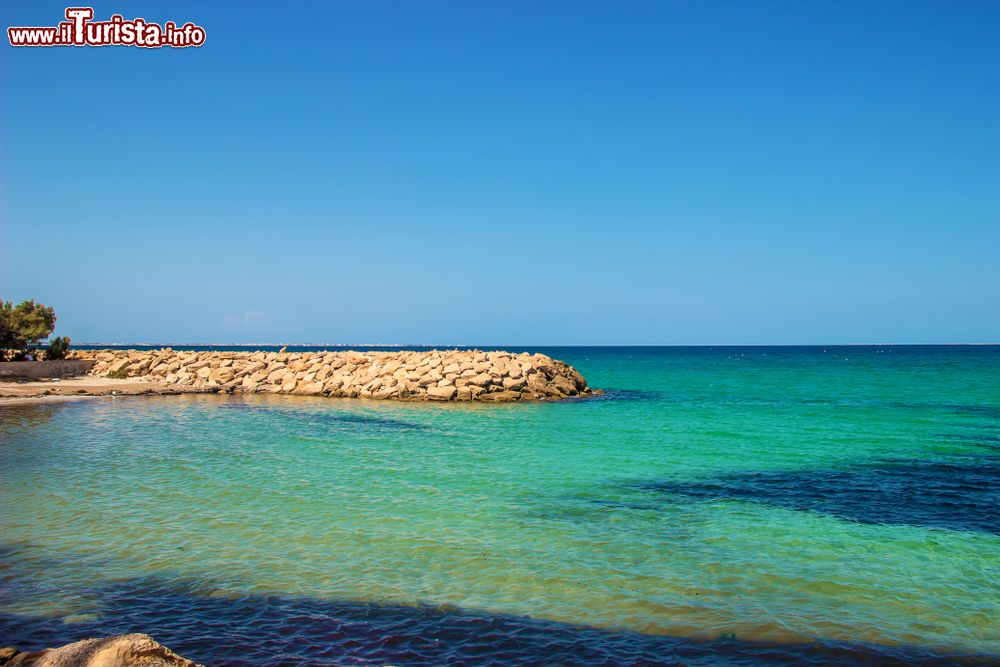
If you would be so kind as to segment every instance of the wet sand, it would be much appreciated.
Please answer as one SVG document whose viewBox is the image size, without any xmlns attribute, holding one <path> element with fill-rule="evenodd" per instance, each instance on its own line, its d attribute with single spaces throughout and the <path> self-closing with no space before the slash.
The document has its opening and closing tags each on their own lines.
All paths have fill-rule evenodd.
<svg viewBox="0 0 1000 667">
<path fill-rule="evenodd" d="M 39 381 L 0 382 L 0 404 L 34 401 L 45 401 L 115 395 L 165 395 L 187 393 L 198 393 L 199 389 L 187 387 L 180 388 L 158 383 L 140 381 L 133 379 L 114 379 L 90 376 Z"/>
</svg>

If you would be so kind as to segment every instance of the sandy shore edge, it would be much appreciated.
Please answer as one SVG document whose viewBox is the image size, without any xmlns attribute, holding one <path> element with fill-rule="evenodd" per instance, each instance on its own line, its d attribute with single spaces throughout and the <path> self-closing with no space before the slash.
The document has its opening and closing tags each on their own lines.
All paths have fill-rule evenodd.
<svg viewBox="0 0 1000 667">
<path fill-rule="evenodd" d="M 181 389 L 162 384 L 128 379 L 116 379 L 88 376 L 51 380 L 15 382 L 0 382 L 0 405 L 33 402 L 60 402 L 110 396 L 169 395 L 200 393 L 211 393 L 210 389 L 188 388 Z"/>
</svg>

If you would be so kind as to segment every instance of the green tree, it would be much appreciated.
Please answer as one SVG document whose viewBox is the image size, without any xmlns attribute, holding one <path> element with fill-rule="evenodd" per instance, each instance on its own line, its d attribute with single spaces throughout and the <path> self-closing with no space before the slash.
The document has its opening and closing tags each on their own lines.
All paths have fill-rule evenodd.
<svg viewBox="0 0 1000 667">
<path fill-rule="evenodd" d="M 69 337 L 56 337 L 50 341 L 45 353 L 45 360 L 54 360 L 65 359 L 69 349 L 71 341 Z"/>
<path fill-rule="evenodd" d="M 11 319 L 11 313 L 13 309 L 11 302 L 0 301 L 0 360 L 2 360 L 2 350 L 15 347 L 15 337 L 10 323 Z"/>
<path fill-rule="evenodd" d="M 49 337 L 55 327 L 56 316 L 53 308 L 47 307 L 32 300 L 26 300 L 16 306 L 9 302 L 0 302 L 0 348 L 12 348 L 20 351 L 37 349 L 41 342 Z"/>
</svg>

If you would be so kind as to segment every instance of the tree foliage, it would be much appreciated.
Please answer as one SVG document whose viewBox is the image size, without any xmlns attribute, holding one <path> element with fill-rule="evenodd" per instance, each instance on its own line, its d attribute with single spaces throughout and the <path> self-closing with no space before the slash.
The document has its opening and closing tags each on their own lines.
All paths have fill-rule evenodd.
<svg viewBox="0 0 1000 667">
<path fill-rule="evenodd" d="M 70 337 L 56 337 L 51 340 L 46 350 L 45 355 L 45 360 L 54 360 L 65 359 L 70 346 Z"/>
<path fill-rule="evenodd" d="M 57 319 L 53 308 L 45 306 L 32 300 L 26 300 L 15 306 L 10 302 L 0 301 L 0 349 L 12 349 L 20 351 L 35 350 L 54 330 Z"/>
<path fill-rule="evenodd" d="M 0 300 L 0 351 L 15 347 L 15 336 L 10 324 L 11 319 L 12 303 Z"/>
</svg>

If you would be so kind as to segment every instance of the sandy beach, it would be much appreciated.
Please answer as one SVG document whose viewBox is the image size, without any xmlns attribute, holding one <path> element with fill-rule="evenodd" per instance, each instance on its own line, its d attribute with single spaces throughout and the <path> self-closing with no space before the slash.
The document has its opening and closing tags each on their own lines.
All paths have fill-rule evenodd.
<svg viewBox="0 0 1000 667">
<path fill-rule="evenodd" d="M 164 384 L 130 379 L 117 379 L 89 376 L 73 378 L 17 382 L 0 382 L 0 405 L 7 403 L 17 403 L 29 401 L 53 401 L 103 396 L 124 395 L 173 394 L 199 392 L 198 388 L 186 388 L 182 390 Z M 207 389 L 200 391 L 211 391 Z"/>
</svg>

